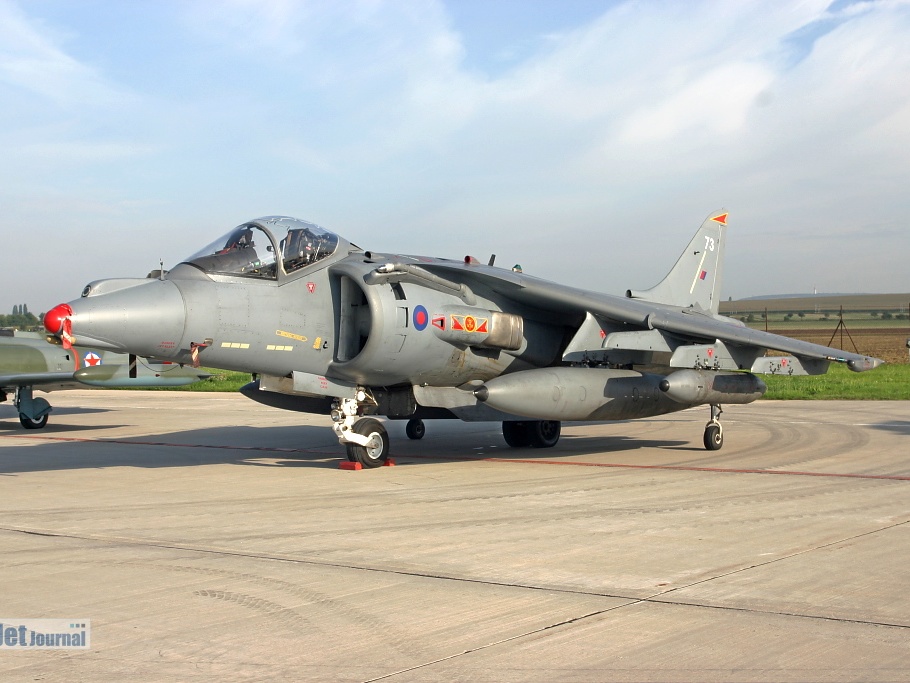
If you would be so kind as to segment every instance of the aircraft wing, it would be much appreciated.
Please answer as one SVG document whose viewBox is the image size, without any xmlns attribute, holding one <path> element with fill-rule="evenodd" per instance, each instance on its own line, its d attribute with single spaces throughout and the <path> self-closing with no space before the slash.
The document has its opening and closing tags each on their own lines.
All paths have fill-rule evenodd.
<svg viewBox="0 0 910 683">
<path fill-rule="evenodd" d="M 695 358 L 706 364 L 726 359 L 726 364 L 716 365 L 725 369 L 746 369 L 755 372 L 788 372 L 792 374 L 820 374 L 826 371 L 828 362 L 845 363 L 852 371 L 860 372 L 874 368 L 885 362 L 878 359 L 750 328 L 732 319 L 712 315 L 695 308 L 680 308 L 632 298 L 603 294 L 562 285 L 523 274 L 483 265 L 437 260 L 419 264 L 422 268 L 467 284 L 492 289 L 521 304 L 577 321 L 588 316 L 593 317 L 600 328 L 595 336 L 580 339 L 569 347 L 578 351 L 601 350 L 607 345 L 612 349 L 636 351 L 649 350 L 674 352 L 679 367 L 691 367 L 690 361 Z M 766 349 L 791 354 L 798 359 L 792 366 L 784 359 L 782 370 L 779 359 L 763 359 Z M 700 356 L 693 356 L 693 348 L 706 351 Z"/>
<path fill-rule="evenodd" d="M 137 377 L 130 377 L 128 365 L 107 364 L 82 368 L 76 371 L 25 373 L 0 375 L 0 387 L 46 386 L 53 385 L 58 387 L 83 388 L 87 385 L 104 388 L 143 387 L 170 387 L 187 385 L 208 378 L 210 374 L 192 368 L 152 366 Z"/>
<path fill-rule="evenodd" d="M 0 387 L 49 385 L 51 384 L 58 385 L 67 384 L 78 387 L 79 383 L 74 377 L 74 372 L 71 371 L 67 372 L 58 372 L 22 373 L 0 375 Z"/>
</svg>

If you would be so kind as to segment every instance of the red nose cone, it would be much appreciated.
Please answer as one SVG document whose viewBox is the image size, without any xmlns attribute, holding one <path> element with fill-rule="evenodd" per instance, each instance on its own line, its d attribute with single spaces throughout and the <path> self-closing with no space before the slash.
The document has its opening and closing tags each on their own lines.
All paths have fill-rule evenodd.
<svg viewBox="0 0 910 683">
<path fill-rule="evenodd" d="M 46 330 L 52 334 L 60 334 L 63 330 L 63 324 L 65 319 L 72 316 L 73 312 L 70 306 L 64 303 L 56 306 L 46 313 L 43 322 Z"/>
</svg>

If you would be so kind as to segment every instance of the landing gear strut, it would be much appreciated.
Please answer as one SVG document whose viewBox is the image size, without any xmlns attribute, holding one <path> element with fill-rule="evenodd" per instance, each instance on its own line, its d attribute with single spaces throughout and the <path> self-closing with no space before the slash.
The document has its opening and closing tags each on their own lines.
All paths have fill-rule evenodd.
<svg viewBox="0 0 910 683">
<path fill-rule="evenodd" d="M 710 406 L 711 412 L 711 417 L 709 421 L 706 425 L 703 439 L 705 448 L 710 451 L 715 451 L 720 449 L 723 445 L 723 429 L 721 424 L 719 418 L 723 411 L 720 405 L 713 404 Z"/>
</svg>

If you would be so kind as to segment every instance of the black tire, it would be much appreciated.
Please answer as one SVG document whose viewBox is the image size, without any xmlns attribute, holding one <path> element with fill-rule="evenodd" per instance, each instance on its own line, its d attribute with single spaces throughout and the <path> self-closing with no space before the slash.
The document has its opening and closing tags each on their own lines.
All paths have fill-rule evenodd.
<svg viewBox="0 0 910 683">
<path fill-rule="evenodd" d="M 531 440 L 529 426 L 530 422 L 520 421 L 504 421 L 502 424 L 503 435 L 506 442 L 510 447 L 517 448 L 527 447 L 531 444 Z"/>
<path fill-rule="evenodd" d="M 25 429 L 34 430 L 41 429 L 45 427 L 48 421 L 48 414 L 46 413 L 41 417 L 36 420 L 28 417 L 25 415 L 20 413 L 19 418 L 21 424 Z"/>
<path fill-rule="evenodd" d="M 426 430 L 425 425 L 421 419 L 412 419 L 407 422 L 406 429 L 406 434 L 409 439 L 414 440 L 421 440 L 425 435 Z"/>
<path fill-rule="evenodd" d="M 719 425 L 712 424 L 705 427 L 704 438 L 704 445 L 707 450 L 712 451 L 720 450 L 723 445 L 723 433 Z"/>
<path fill-rule="evenodd" d="M 549 448 L 555 446 L 559 440 L 561 432 L 561 423 L 558 421 L 535 421 L 527 423 L 528 429 L 528 434 L 531 446 L 535 448 Z"/>
<path fill-rule="evenodd" d="M 388 459 L 390 447 L 390 441 L 386 431 L 381 422 L 371 418 L 363 418 L 354 424 L 353 429 L 356 433 L 373 438 L 369 446 L 361 446 L 357 444 L 346 444 L 347 456 L 350 461 L 359 463 L 366 468 L 373 468 L 383 465 Z"/>
</svg>

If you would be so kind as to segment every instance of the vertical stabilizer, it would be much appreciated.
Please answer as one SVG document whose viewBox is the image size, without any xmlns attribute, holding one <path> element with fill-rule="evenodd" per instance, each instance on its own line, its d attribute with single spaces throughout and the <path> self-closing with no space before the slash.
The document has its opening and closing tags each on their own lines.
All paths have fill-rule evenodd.
<svg viewBox="0 0 910 683">
<path fill-rule="evenodd" d="M 711 214 L 703 223 L 668 275 L 657 285 L 647 290 L 628 290 L 627 297 L 680 307 L 694 307 L 713 314 L 718 312 L 727 221 L 727 212 L 722 211 Z"/>
</svg>

